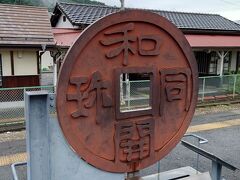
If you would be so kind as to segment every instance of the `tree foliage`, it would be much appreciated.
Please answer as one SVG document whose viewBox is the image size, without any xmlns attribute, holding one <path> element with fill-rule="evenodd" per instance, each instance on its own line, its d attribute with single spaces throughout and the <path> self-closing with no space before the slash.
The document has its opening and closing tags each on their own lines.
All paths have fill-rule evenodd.
<svg viewBox="0 0 240 180">
<path fill-rule="evenodd" d="M 40 6 L 44 6 L 50 8 L 48 9 L 52 9 L 55 6 L 56 2 L 63 2 L 76 3 L 93 4 L 104 5 L 106 4 L 97 1 L 91 0 L 56 0 L 58 1 L 50 0 L 45 1 L 47 0 L 0 0 L 0 3 L 9 4 L 16 4 L 23 5 Z"/>
<path fill-rule="evenodd" d="M 92 0 L 70 0 L 66 1 L 64 0 L 60 0 L 63 2 L 77 3 L 91 4 L 104 5 L 106 5 L 104 3 Z"/>
</svg>

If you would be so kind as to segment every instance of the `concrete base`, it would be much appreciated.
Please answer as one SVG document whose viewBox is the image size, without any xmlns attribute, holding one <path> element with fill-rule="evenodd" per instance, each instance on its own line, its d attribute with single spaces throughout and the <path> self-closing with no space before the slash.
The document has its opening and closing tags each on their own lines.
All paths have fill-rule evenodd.
<svg viewBox="0 0 240 180">
<path fill-rule="evenodd" d="M 198 172 L 194 169 L 191 167 L 184 167 L 182 168 L 176 169 L 164 172 L 157 174 L 155 174 L 143 177 L 136 177 L 128 179 L 129 180 L 168 180 L 172 179 L 187 180 L 211 180 L 211 178 L 209 174 L 209 172 L 203 173 Z"/>
</svg>

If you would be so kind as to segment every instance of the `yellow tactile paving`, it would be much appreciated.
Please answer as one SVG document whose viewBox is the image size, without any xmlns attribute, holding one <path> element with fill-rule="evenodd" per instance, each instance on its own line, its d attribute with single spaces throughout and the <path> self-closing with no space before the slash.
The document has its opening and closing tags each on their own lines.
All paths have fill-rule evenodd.
<svg viewBox="0 0 240 180">
<path fill-rule="evenodd" d="M 23 162 L 27 160 L 27 156 L 26 153 L 17 153 L 19 154 L 15 154 L 6 156 L 1 156 L 0 159 L 0 167 L 2 166 L 6 166 L 12 164 L 16 162 Z"/>
<path fill-rule="evenodd" d="M 203 124 L 192 126 L 189 127 L 187 131 L 189 133 L 197 132 L 201 131 L 205 131 L 210 130 L 224 128 L 234 126 L 240 125 L 240 119 L 237 119 L 233 120 L 228 120 L 220 122 L 216 122 L 212 123 Z"/>
<path fill-rule="evenodd" d="M 192 126 L 189 127 L 187 131 L 189 133 L 204 131 L 223 128 L 234 126 L 236 126 L 240 125 L 240 119 L 236 119 L 234 120 L 226 120 L 226 121 L 210 123 L 198 125 Z M 0 167 L 10 165 L 16 162 L 23 162 L 27 160 L 27 154 L 25 153 L 17 153 L 19 154 L 15 154 L 6 156 L 0 156 Z"/>
</svg>

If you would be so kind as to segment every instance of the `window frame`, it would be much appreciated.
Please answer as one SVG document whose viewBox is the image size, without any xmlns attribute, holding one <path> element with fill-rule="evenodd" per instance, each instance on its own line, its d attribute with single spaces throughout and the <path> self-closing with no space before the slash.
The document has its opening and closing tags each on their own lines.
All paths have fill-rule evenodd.
<svg viewBox="0 0 240 180">
<path fill-rule="evenodd" d="M 156 76 L 157 72 L 156 68 L 152 67 L 131 67 L 127 68 L 119 68 L 115 69 L 115 75 L 113 84 L 115 84 L 115 100 L 116 104 L 115 108 L 116 112 L 116 119 L 124 119 L 146 115 L 153 115 L 155 111 L 154 110 L 154 98 L 153 100 L 154 94 L 155 96 L 157 92 L 156 89 L 158 88 L 154 88 L 154 85 L 156 81 Z M 145 73 L 149 73 L 150 77 L 150 86 L 149 101 L 149 105 L 151 108 L 152 109 L 140 110 L 125 112 L 121 112 L 120 108 L 121 104 L 120 95 L 120 75 L 125 73 L 129 74 L 133 73 L 140 73 L 138 74 Z"/>
</svg>

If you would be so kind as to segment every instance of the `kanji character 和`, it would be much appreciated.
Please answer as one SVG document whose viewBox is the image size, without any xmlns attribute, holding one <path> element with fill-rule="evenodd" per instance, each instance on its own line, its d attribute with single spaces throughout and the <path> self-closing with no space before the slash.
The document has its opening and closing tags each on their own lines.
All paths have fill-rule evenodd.
<svg viewBox="0 0 240 180">
<path fill-rule="evenodd" d="M 128 23 L 130 24 L 126 24 L 124 27 L 111 31 L 105 32 L 105 35 L 111 35 L 118 34 L 122 34 L 123 36 L 118 38 L 107 40 L 101 40 L 100 43 L 106 46 L 117 44 L 119 43 L 123 43 L 117 48 L 113 50 L 112 50 L 108 53 L 106 55 L 107 58 L 113 58 L 117 56 L 122 52 L 124 53 L 123 65 L 128 65 L 128 56 L 130 51 L 133 54 L 135 54 L 135 51 L 132 46 L 131 48 L 130 42 L 132 42 L 136 41 L 136 37 L 134 36 L 129 35 L 128 33 L 134 29 L 134 23 Z"/>
</svg>

